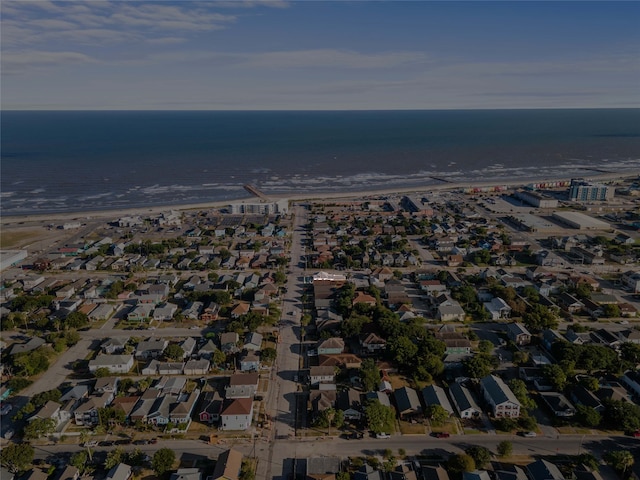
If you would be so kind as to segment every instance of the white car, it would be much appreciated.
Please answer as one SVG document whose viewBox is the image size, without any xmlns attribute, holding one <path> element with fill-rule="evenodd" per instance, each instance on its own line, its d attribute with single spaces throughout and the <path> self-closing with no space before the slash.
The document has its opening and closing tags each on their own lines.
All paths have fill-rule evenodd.
<svg viewBox="0 0 640 480">
<path fill-rule="evenodd" d="M 524 431 L 523 436 L 528 438 L 532 438 L 537 436 L 537 433 L 532 431 L 528 431 L 530 432 L 525 432 Z"/>
<path fill-rule="evenodd" d="M 379 439 L 389 439 L 390 437 L 390 435 L 386 433 L 378 433 L 377 435 L 376 433 L 376 438 Z"/>
<path fill-rule="evenodd" d="M 83 445 L 83 447 L 88 448 L 96 447 L 98 446 L 98 442 L 96 441 L 88 441 L 90 442 L 85 442 Z"/>
</svg>

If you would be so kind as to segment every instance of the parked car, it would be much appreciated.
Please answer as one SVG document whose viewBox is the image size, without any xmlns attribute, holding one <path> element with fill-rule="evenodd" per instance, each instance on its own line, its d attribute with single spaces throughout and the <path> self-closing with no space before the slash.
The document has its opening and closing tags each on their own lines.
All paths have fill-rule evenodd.
<svg viewBox="0 0 640 480">
<path fill-rule="evenodd" d="M 96 441 L 87 441 L 89 442 L 85 442 L 82 446 L 86 448 L 89 448 L 98 446 L 98 442 Z"/>
<path fill-rule="evenodd" d="M 5 415 L 11 412 L 13 407 L 12 406 L 11 404 L 5 403 L 0 407 L 0 415 L 4 416 Z"/>
<path fill-rule="evenodd" d="M 379 439 L 389 439 L 390 437 L 390 435 L 386 433 L 378 433 L 377 435 L 376 433 L 376 438 Z"/>
<path fill-rule="evenodd" d="M 157 444 L 158 440 L 157 438 L 152 438 L 150 441 L 151 444 Z"/>
<path fill-rule="evenodd" d="M 529 438 L 532 438 L 537 436 L 537 433 L 532 431 L 527 431 L 529 432 L 524 432 L 523 431 L 522 436 Z"/>
<path fill-rule="evenodd" d="M 436 434 L 435 432 L 435 437 L 438 438 L 449 438 L 450 436 L 451 435 L 447 432 L 437 432 Z"/>
<path fill-rule="evenodd" d="M 632 436 L 637 438 L 640 437 L 640 430 L 638 430 L 634 432 L 633 431 Z"/>
</svg>

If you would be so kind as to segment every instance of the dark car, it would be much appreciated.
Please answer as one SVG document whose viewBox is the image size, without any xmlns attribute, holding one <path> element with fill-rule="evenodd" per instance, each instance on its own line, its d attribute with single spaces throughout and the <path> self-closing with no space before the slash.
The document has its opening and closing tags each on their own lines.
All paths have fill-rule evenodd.
<svg viewBox="0 0 640 480">
<path fill-rule="evenodd" d="M 107 447 L 115 445 L 113 441 L 100 441 L 98 445 L 102 447 Z"/>
<path fill-rule="evenodd" d="M 135 445 L 147 445 L 149 444 L 149 440 L 143 439 L 139 440 L 137 440 L 132 443 Z"/>
<path fill-rule="evenodd" d="M 131 444 L 131 440 L 129 439 L 122 439 L 115 441 L 116 446 L 117 445 L 127 445 Z"/>
<path fill-rule="evenodd" d="M 438 438 L 449 438 L 450 436 L 450 434 L 446 432 L 437 432 L 436 434 L 435 432 L 435 437 Z"/>
<path fill-rule="evenodd" d="M 157 438 L 152 438 L 150 441 L 151 444 L 157 444 L 158 440 Z"/>
</svg>

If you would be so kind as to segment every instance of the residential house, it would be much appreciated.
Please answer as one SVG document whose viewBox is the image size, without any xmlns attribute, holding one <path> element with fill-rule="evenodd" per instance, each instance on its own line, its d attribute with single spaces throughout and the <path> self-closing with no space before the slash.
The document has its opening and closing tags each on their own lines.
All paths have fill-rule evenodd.
<svg viewBox="0 0 640 480">
<path fill-rule="evenodd" d="M 477 404 L 470 390 L 466 387 L 458 383 L 452 383 L 449 387 L 449 391 L 453 404 L 461 418 L 465 419 L 478 417 L 481 413 L 481 409 Z"/>
<path fill-rule="evenodd" d="M 80 476 L 80 471 L 74 466 L 70 465 L 66 465 L 62 472 L 56 477 L 56 480 L 77 480 Z"/>
<path fill-rule="evenodd" d="M 129 480 L 132 475 L 132 467 L 124 463 L 118 463 L 117 465 L 111 468 L 107 474 L 106 480 Z"/>
<path fill-rule="evenodd" d="M 409 387 L 402 387 L 393 391 L 393 395 L 398 412 L 401 419 L 405 419 L 423 414 L 422 408 L 417 391 Z"/>
<path fill-rule="evenodd" d="M 480 388 L 483 394 L 485 400 L 491 408 L 492 413 L 494 417 L 519 417 L 521 405 L 509 387 L 504 382 L 501 378 L 493 375 L 490 375 L 480 380 Z"/>
<path fill-rule="evenodd" d="M 341 391 L 338 393 L 336 403 L 337 408 L 342 411 L 346 420 L 354 420 L 359 421 L 363 416 L 363 408 L 360 397 L 360 392 L 354 389 L 350 388 Z"/>
<path fill-rule="evenodd" d="M 307 458 L 306 476 L 305 480 L 336 480 L 336 475 L 341 469 L 341 460 L 339 457 L 331 456 L 315 456 Z"/>
<path fill-rule="evenodd" d="M 104 342 L 101 346 L 103 353 L 111 355 L 114 354 L 119 354 L 123 352 L 127 343 L 129 339 L 122 337 L 115 337 L 109 339 Z"/>
<path fill-rule="evenodd" d="M 561 308 L 569 313 L 578 313 L 584 308 L 584 304 L 572 295 L 568 293 L 564 292 L 558 296 L 558 302 Z"/>
<path fill-rule="evenodd" d="M 170 480 L 201 480 L 202 476 L 201 471 L 197 468 L 179 468 L 175 473 L 171 473 Z"/>
<path fill-rule="evenodd" d="M 244 350 L 259 351 L 261 348 L 263 337 L 261 334 L 255 332 L 251 332 L 247 334 L 245 339 Z"/>
<path fill-rule="evenodd" d="M 578 386 L 574 387 L 571 393 L 571 398 L 575 403 L 577 405 L 581 405 L 592 408 L 600 413 L 604 410 L 604 406 L 598 397 L 592 392 L 581 385 L 576 385 Z"/>
<path fill-rule="evenodd" d="M 565 480 L 565 476 L 560 471 L 556 465 L 544 459 L 541 459 L 527 465 L 526 468 L 530 480 Z"/>
<path fill-rule="evenodd" d="M 187 379 L 183 377 L 173 377 L 163 376 L 158 380 L 154 386 L 154 388 L 160 391 L 162 395 L 179 395 L 184 389 L 186 385 Z"/>
<path fill-rule="evenodd" d="M 175 403 L 177 399 L 177 395 L 164 395 L 157 398 L 154 402 L 147 415 L 147 423 L 154 425 L 167 425 L 170 421 L 170 411 L 173 403 Z"/>
<path fill-rule="evenodd" d="M 475 471 L 467 472 L 463 472 L 462 479 L 463 480 L 491 480 L 491 478 L 488 471 L 484 470 L 473 470 Z"/>
<path fill-rule="evenodd" d="M 437 307 L 435 316 L 438 321 L 463 321 L 465 317 L 465 313 L 463 309 L 457 301 L 451 298 L 447 294 L 442 294 L 436 299 Z"/>
<path fill-rule="evenodd" d="M 231 449 L 224 452 L 219 455 L 212 475 L 211 480 L 239 480 L 242 463 L 242 453 L 233 449 Z"/>
<path fill-rule="evenodd" d="M 554 414 L 556 417 L 571 417 L 575 415 L 576 409 L 562 393 L 554 392 L 540 392 L 539 396 Z"/>
<path fill-rule="evenodd" d="M 103 408 L 109 405 L 109 399 L 112 397 L 110 393 L 104 393 L 99 395 L 94 395 L 86 399 L 78 406 L 74 412 L 74 419 L 76 424 L 80 426 L 96 426 L 99 422 L 99 416 L 98 411 Z"/>
<path fill-rule="evenodd" d="M 230 314 L 232 319 L 236 319 L 240 317 L 249 313 L 250 308 L 250 304 L 246 303 L 240 303 L 234 307 L 231 311 Z"/>
<path fill-rule="evenodd" d="M 374 333 L 367 333 L 359 335 L 359 342 L 361 349 L 362 353 L 371 354 L 375 354 L 381 352 L 383 352 L 386 348 L 387 341 L 383 338 Z"/>
<path fill-rule="evenodd" d="M 197 345 L 196 339 L 192 337 L 188 337 L 179 344 L 182 349 L 184 353 L 182 358 L 185 360 L 191 357 L 193 354 Z"/>
<path fill-rule="evenodd" d="M 330 366 L 313 366 L 310 368 L 310 372 L 309 376 L 311 385 L 315 385 L 321 383 L 333 383 L 335 380 L 335 368 Z"/>
<path fill-rule="evenodd" d="M 260 358 L 255 352 L 251 351 L 245 351 L 245 353 L 241 356 L 239 361 L 240 365 L 240 370 L 244 372 L 258 371 L 260 368 Z"/>
<path fill-rule="evenodd" d="M 324 411 L 329 408 L 334 408 L 336 404 L 337 400 L 337 392 L 334 388 L 333 390 L 311 390 L 309 397 L 309 403 L 312 413 L 313 417 L 316 418 L 318 414 Z"/>
<path fill-rule="evenodd" d="M 327 366 L 351 369 L 359 369 L 362 364 L 362 360 L 356 355 L 349 353 L 342 353 L 344 354 L 332 355 L 318 355 L 318 366 Z"/>
<path fill-rule="evenodd" d="M 147 359 L 153 359 L 160 358 L 168 344 L 167 340 L 163 338 L 147 338 L 149 339 L 139 342 L 136 348 L 135 355 L 136 359 L 146 360 Z"/>
<path fill-rule="evenodd" d="M 253 402 L 252 398 L 237 398 L 226 402 L 220 415 L 220 430 L 245 430 L 250 427 L 253 415 Z"/>
<path fill-rule="evenodd" d="M 520 323 L 510 323 L 506 325 L 506 329 L 507 337 L 517 345 L 521 346 L 530 344 L 531 340 L 531 333 L 527 330 L 525 326 Z"/>
<path fill-rule="evenodd" d="M 423 398 L 424 404 L 427 408 L 431 405 L 438 405 L 445 409 L 450 415 L 454 414 L 453 408 L 446 394 L 445 390 L 441 387 L 432 384 L 422 389 L 421 393 Z"/>
<path fill-rule="evenodd" d="M 233 354 L 239 352 L 238 344 L 239 340 L 239 335 L 235 332 L 225 332 L 220 335 L 220 340 L 221 350 L 226 354 Z"/>
<path fill-rule="evenodd" d="M 196 388 L 189 394 L 182 395 L 172 407 L 170 411 L 170 421 L 176 424 L 189 424 L 191 421 L 191 416 L 200 394 L 200 390 Z"/>
<path fill-rule="evenodd" d="M 629 390 L 633 397 L 636 402 L 640 399 L 640 372 L 628 371 L 623 374 L 619 381 Z"/>
<path fill-rule="evenodd" d="M 49 400 L 36 412 L 27 420 L 30 422 L 37 419 L 43 420 L 47 420 L 51 419 L 54 420 L 56 428 L 66 421 L 70 419 L 70 413 L 60 407 L 63 405 L 54 401 Z"/>
<path fill-rule="evenodd" d="M 183 373 L 185 375 L 204 375 L 208 373 L 210 369 L 210 362 L 208 359 L 204 359 L 196 360 L 198 359 L 193 359 L 187 361 L 184 366 Z"/>
<path fill-rule="evenodd" d="M 353 475 L 353 480 L 384 480 L 381 471 L 374 468 L 367 463 L 363 464 Z M 441 479 L 443 480 L 449 480 L 448 479 Z"/>
<path fill-rule="evenodd" d="M 106 368 L 111 374 L 125 374 L 129 372 L 133 366 L 134 362 L 133 355 L 99 355 L 94 359 L 89 361 L 89 371 L 93 373 L 102 368 Z"/>
<path fill-rule="evenodd" d="M 388 407 L 392 406 L 391 405 L 388 394 L 384 392 L 380 391 L 373 391 L 365 394 L 365 402 L 372 401 L 379 401 L 383 405 Z"/>
<path fill-rule="evenodd" d="M 447 470 L 440 465 L 436 466 L 430 465 L 421 466 L 423 480 L 449 480 L 449 476 Z"/>
<path fill-rule="evenodd" d="M 506 318 L 510 317 L 512 308 L 500 297 L 494 297 L 488 302 L 484 302 L 484 308 L 490 313 L 490 318 L 495 321 Z"/>
<path fill-rule="evenodd" d="M 339 354 L 343 352 L 345 347 L 345 344 L 343 339 L 337 337 L 333 337 L 328 339 L 319 341 L 317 345 L 317 349 L 318 355 L 325 354 L 331 355 L 332 354 Z"/>
<path fill-rule="evenodd" d="M 222 410 L 223 403 L 223 399 L 217 391 L 208 391 L 204 393 L 200 406 L 200 411 L 198 415 L 200 422 L 211 424 L 216 423 L 220 420 L 220 414 Z"/>
<path fill-rule="evenodd" d="M 202 359 L 206 359 L 211 360 L 213 356 L 213 354 L 217 349 L 217 348 L 214 343 L 213 340 L 209 339 L 203 346 L 198 349 L 198 356 Z"/>
<path fill-rule="evenodd" d="M 229 384 L 225 389 L 225 398 L 253 398 L 257 391 L 259 383 L 259 373 L 237 373 L 232 375 L 229 380 Z"/>
</svg>

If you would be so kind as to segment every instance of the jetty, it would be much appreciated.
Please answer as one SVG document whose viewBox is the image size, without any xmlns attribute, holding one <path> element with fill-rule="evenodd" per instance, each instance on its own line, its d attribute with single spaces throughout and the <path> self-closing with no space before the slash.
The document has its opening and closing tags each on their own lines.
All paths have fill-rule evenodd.
<svg viewBox="0 0 640 480">
<path fill-rule="evenodd" d="M 270 201 L 270 198 L 258 189 L 255 185 L 250 184 L 246 184 L 243 186 L 245 190 L 264 201 Z"/>
</svg>

